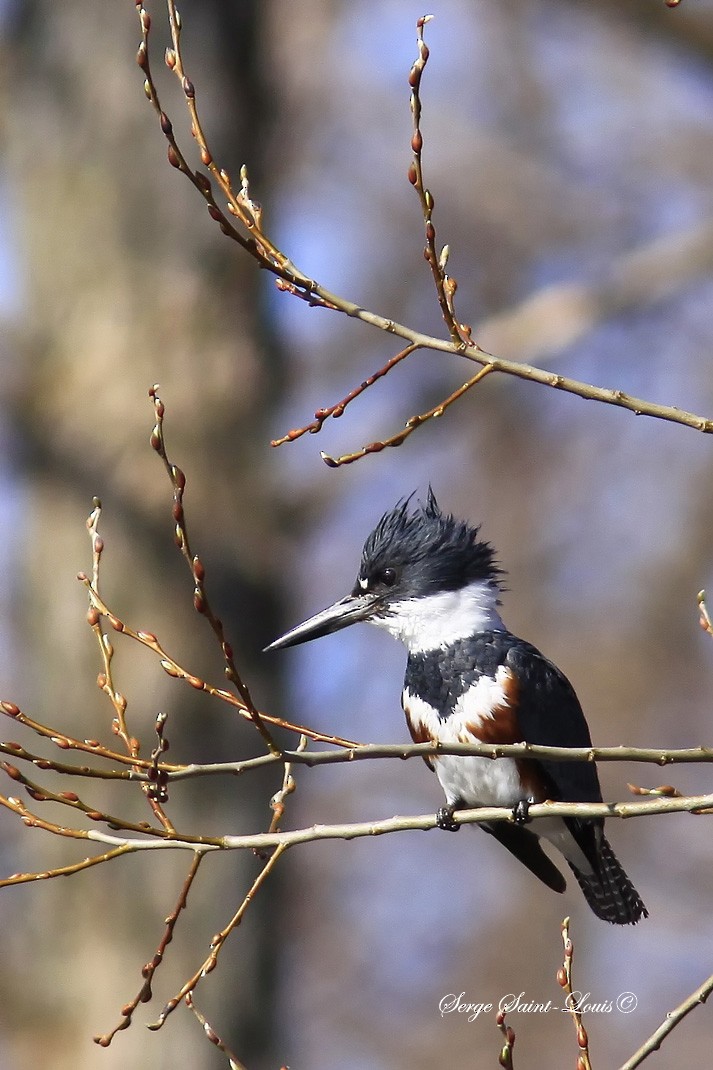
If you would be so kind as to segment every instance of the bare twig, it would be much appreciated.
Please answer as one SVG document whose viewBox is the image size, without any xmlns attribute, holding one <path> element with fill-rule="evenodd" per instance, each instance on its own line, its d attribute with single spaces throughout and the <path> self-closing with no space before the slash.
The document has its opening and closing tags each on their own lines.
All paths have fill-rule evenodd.
<svg viewBox="0 0 713 1070">
<path fill-rule="evenodd" d="M 188 992 L 185 997 L 185 1003 L 193 1013 L 202 1026 L 205 1034 L 209 1041 L 228 1057 L 230 1070 L 246 1070 L 243 1063 L 239 1061 L 234 1054 L 222 1040 L 204 1016 L 195 1005 L 192 994 Z"/>
<path fill-rule="evenodd" d="M 417 19 L 417 38 L 418 56 L 409 73 L 408 81 L 411 88 L 411 98 L 410 102 L 413 121 L 413 133 L 411 141 L 413 159 L 408 172 L 408 178 L 418 194 L 424 221 L 426 242 L 424 256 L 431 270 L 441 313 L 453 344 L 459 345 L 464 342 L 472 344 L 469 334 L 464 335 L 456 319 L 453 303 L 456 287 L 456 282 L 445 273 L 449 253 L 446 245 L 439 255 L 436 249 L 436 233 L 433 221 L 434 199 L 430 190 L 425 187 L 422 166 L 423 138 L 420 123 L 422 108 L 420 93 L 421 79 L 429 57 L 429 50 L 424 40 L 423 32 L 425 26 L 433 16 L 427 15 Z"/>
<path fill-rule="evenodd" d="M 697 1007 L 704 1004 L 713 990 L 713 974 L 678 1006 L 667 1014 L 665 1019 L 638 1050 L 621 1066 L 619 1070 L 632 1070 L 641 1065 L 648 1056 L 659 1049 L 663 1041 L 684 1018 Z"/>
<path fill-rule="evenodd" d="M 516 1036 L 512 1028 L 506 1025 L 505 1020 L 506 1014 L 501 1009 L 496 1016 L 496 1023 L 502 1034 L 504 1039 L 499 1055 L 498 1061 L 503 1070 L 514 1070 L 513 1052 Z"/>
<path fill-rule="evenodd" d="M 139 741 L 129 733 L 126 721 L 127 698 L 114 686 L 112 663 L 114 649 L 108 635 L 103 631 L 101 617 L 92 603 L 90 598 L 87 620 L 97 639 L 103 664 L 103 671 L 99 675 L 97 681 L 99 687 L 110 699 L 115 711 L 115 716 L 112 722 L 112 730 L 121 739 L 134 763 L 139 756 L 140 746 Z M 104 541 L 98 530 L 99 521 L 101 514 L 101 503 L 98 498 L 94 498 L 93 509 L 86 522 L 92 548 L 93 569 L 92 576 L 92 590 L 99 591 L 100 563 L 104 547 Z M 172 824 L 160 803 L 152 794 L 148 784 L 142 784 L 142 789 L 154 814 L 168 832 L 174 832 Z"/>
<path fill-rule="evenodd" d="M 183 501 L 186 480 L 184 472 L 170 461 L 166 451 L 163 422 L 166 409 L 158 394 L 158 386 L 154 385 L 148 392 L 153 401 L 156 421 L 149 441 L 163 462 L 173 487 L 173 519 L 175 523 L 174 535 L 176 543 L 190 570 L 194 584 L 193 601 L 195 610 L 207 620 L 220 645 L 225 664 L 225 676 L 236 689 L 246 711 L 271 752 L 278 754 L 279 749 L 253 701 L 248 687 L 236 668 L 232 647 L 226 639 L 222 622 L 214 613 L 210 604 L 205 585 L 205 569 L 198 555 L 194 555 L 190 545 Z M 174 10 L 174 18 L 178 19 L 171 3 L 168 7 Z"/>
<path fill-rule="evenodd" d="M 152 997 L 152 983 L 154 975 L 162 962 L 167 948 L 173 937 L 174 930 L 181 912 L 185 909 L 189 892 L 204 854 L 195 853 L 174 909 L 166 919 L 164 932 L 153 957 L 142 969 L 144 981 L 136 996 L 121 1009 L 122 1019 L 114 1028 L 105 1034 L 93 1037 L 96 1044 L 107 1048 L 116 1034 L 131 1025 L 132 1017 L 139 1003 L 148 1003 Z"/>
<path fill-rule="evenodd" d="M 113 628 L 157 654 L 162 669 L 171 677 L 183 680 L 196 690 L 213 696 L 228 704 L 247 720 L 253 720 L 241 697 L 223 689 L 217 688 L 185 669 L 165 651 L 154 633 L 135 630 L 125 623 L 110 609 L 92 586 L 91 582 L 85 573 L 79 573 L 78 578 L 88 589 L 92 603 L 98 612 L 109 619 Z M 260 711 L 260 720 L 321 742 L 331 743 L 341 746 L 353 746 L 354 742 L 335 736 L 331 736 Z M 148 769 L 152 762 L 144 762 Z M 279 760 L 280 753 L 273 755 Z"/>
<path fill-rule="evenodd" d="M 112 860 L 130 852 L 131 846 L 124 844 L 102 854 L 86 858 L 76 863 L 70 864 L 39 872 L 16 873 L 6 878 L 0 879 L 0 888 L 24 883 L 28 883 L 63 876 L 70 876 L 95 866 Z M 4 804 L 2 795 L 0 797 L 0 804 Z"/>
<path fill-rule="evenodd" d="M 152 838 L 126 838 L 99 830 L 70 828 L 46 821 L 31 812 L 19 799 L 0 795 L 0 804 L 22 818 L 25 824 L 65 837 L 88 840 L 112 847 L 123 846 L 134 852 L 158 850 L 186 850 L 207 852 L 217 850 L 250 850 L 258 852 L 281 846 L 292 847 L 298 844 L 338 839 L 345 840 L 416 830 L 429 831 L 438 827 L 436 815 L 400 816 L 375 821 L 313 826 L 281 832 L 218 836 L 214 837 L 162 833 Z M 571 803 L 549 802 L 533 805 L 528 812 L 532 819 L 559 817 L 577 818 L 581 820 L 595 818 L 629 818 L 681 813 L 703 815 L 713 807 L 713 794 L 676 798 L 655 798 L 639 803 Z M 457 811 L 456 818 L 462 824 L 513 821 L 512 808 L 482 807 L 475 809 Z"/>
<path fill-rule="evenodd" d="M 558 970 L 557 979 L 566 995 L 566 1005 L 572 1017 L 574 1023 L 579 1051 L 576 1067 L 576 1070 L 592 1070 L 588 1047 L 588 1036 L 583 1024 L 577 997 L 572 988 L 572 965 L 574 946 L 569 934 L 569 917 L 565 917 L 561 927 L 564 949 L 564 959 L 563 966 Z"/>
<path fill-rule="evenodd" d="M 388 447 L 399 447 L 413 431 L 431 419 L 441 417 L 449 406 L 489 374 L 494 369 L 489 365 L 485 365 L 478 373 L 436 406 L 424 413 L 415 415 L 408 419 L 403 430 L 383 441 L 374 442 L 353 453 L 334 458 L 321 451 L 321 458 L 330 467 L 334 468 L 351 463 L 370 453 L 376 453 Z"/>
<path fill-rule="evenodd" d="M 342 400 L 331 406 L 319 409 L 315 413 L 315 420 L 305 426 L 291 430 L 279 439 L 272 440 L 270 445 L 276 447 L 295 440 L 307 433 L 314 434 L 320 431 L 325 421 L 329 418 L 337 419 L 342 416 L 347 406 L 378 380 L 383 377 L 397 364 L 419 348 L 415 345 L 409 345 L 388 360 L 385 365 L 370 376 L 345 396 Z"/>
<path fill-rule="evenodd" d="M 209 953 L 201 966 L 183 986 L 179 992 L 167 1002 L 157 1020 L 148 1027 L 153 1030 L 160 1029 L 168 1017 L 186 996 L 192 994 L 201 980 L 216 967 L 220 952 L 230 934 L 239 926 L 251 902 L 287 847 L 288 843 L 279 843 L 274 852 L 267 861 L 253 883 L 238 909 L 226 926 L 213 937 Z"/>
<path fill-rule="evenodd" d="M 273 814 L 269 829 L 270 833 L 278 831 L 282 819 L 284 815 L 286 799 L 296 790 L 296 784 L 292 772 L 292 762 L 285 760 L 284 765 L 283 782 L 281 788 L 271 799 L 270 806 Z M 303 735 L 300 740 L 297 753 L 301 753 L 306 750 L 308 741 L 307 737 Z"/>
<path fill-rule="evenodd" d="M 234 240 L 265 269 L 276 275 L 280 288 L 301 298 L 309 304 L 329 308 L 401 338 L 414 347 L 450 353 L 478 363 L 500 373 L 517 377 L 590 400 L 622 408 L 635 413 L 687 426 L 707 434 L 713 433 L 713 420 L 672 406 L 661 405 L 635 397 L 617 389 L 600 387 L 554 373 L 538 367 L 489 354 L 474 344 L 468 327 L 457 322 L 452 305 L 453 284 L 444 273 L 449 252 L 446 247 L 436 256 L 434 231 L 431 239 L 432 194 L 426 204 L 422 181 L 419 195 L 424 198 L 429 256 L 442 311 L 451 336 L 445 340 L 424 334 L 333 293 L 301 271 L 267 236 L 262 227 L 262 210 L 250 196 L 245 169 L 241 170 L 241 190 L 235 194 L 229 175 L 214 162 L 197 110 L 195 84 L 186 76 L 180 41 L 181 22 L 172 0 L 167 0 L 173 45 L 166 53 L 167 65 L 179 79 L 190 117 L 192 129 L 202 160 L 227 201 L 229 212 L 245 230 L 245 234 L 239 231 L 216 203 L 211 181 L 205 174 L 190 167 L 177 143 L 171 122 L 161 108 L 149 61 L 150 15 L 137 3 L 142 33 L 137 59 L 145 77 L 144 89 L 159 118 L 162 131 L 168 142 L 168 161 L 188 178 L 207 202 L 209 213 L 224 234 Z M 414 159 L 409 176 L 417 186 L 421 147 L 419 123 L 414 111 L 415 126 L 413 140 Z M 415 79 L 417 89 L 425 59 L 421 53 L 424 20 L 419 20 L 419 51 Z M 358 451 L 360 457 L 379 450 Z"/>
</svg>

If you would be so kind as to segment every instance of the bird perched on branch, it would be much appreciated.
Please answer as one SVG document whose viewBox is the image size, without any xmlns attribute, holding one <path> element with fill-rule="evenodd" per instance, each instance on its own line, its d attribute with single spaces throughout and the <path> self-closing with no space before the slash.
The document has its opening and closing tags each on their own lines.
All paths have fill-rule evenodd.
<svg viewBox="0 0 713 1070">
<path fill-rule="evenodd" d="M 442 512 L 430 487 L 426 502 L 411 510 L 408 498 L 386 513 L 366 540 L 355 585 L 350 594 L 275 640 L 266 650 L 292 646 L 364 621 L 384 629 L 407 645 L 408 655 L 402 700 L 409 730 L 415 742 L 512 744 L 518 742 L 557 747 L 591 747 L 590 733 L 574 689 L 561 671 L 530 644 L 509 632 L 499 614 L 503 574 L 491 545 L 479 538 L 479 529 Z M 594 763 L 469 756 L 437 755 L 425 759 L 441 783 L 448 804 L 437 813 L 438 826 L 453 831 L 459 827 L 453 816 L 458 808 L 493 806 L 512 807 L 514 820 L 481 825 L 553 891 L 563 892 L 567 884 L 561 872 L 542 848 L 541 837 L 554 845 L 565 858 L 595 915 L 613 924 L 633 924 L 647 916 L 647 910 L 604 836 L 604 820 L 551 817 L 530 820 L 528 806 L 548 800 L 588 803 L 603 801 Z"/>
</svg>

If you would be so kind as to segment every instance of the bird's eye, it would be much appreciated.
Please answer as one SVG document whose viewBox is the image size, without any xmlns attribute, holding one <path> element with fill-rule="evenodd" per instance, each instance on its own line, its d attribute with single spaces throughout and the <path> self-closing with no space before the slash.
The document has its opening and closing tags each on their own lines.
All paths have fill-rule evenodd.
<svg viewBox="0 0 713 1070">
<path fill-rule="evenodd" d="M 395 568 L 387 568 L 382 570 L 378 576 L 378 580 L 386 586 L 389 587 L 393 586 L 397 578 L 397 574 Z"/>
</svg>

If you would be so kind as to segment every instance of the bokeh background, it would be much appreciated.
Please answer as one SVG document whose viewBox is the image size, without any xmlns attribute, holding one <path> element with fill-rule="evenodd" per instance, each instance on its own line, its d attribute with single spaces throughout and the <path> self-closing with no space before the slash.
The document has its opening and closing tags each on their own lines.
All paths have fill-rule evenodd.
<svg viewBox="0 0 713 1070">
<path fill-rule="evenodd" d="M 417 353 L 320 433 L 273 452 L 267 442 L 342 396 L 396 352 L 395 339 L 280 293 L 211 223 L 192 187 L 170 166 L 133 57 L 140 37 L 133 3 L 0 3 L 0 544 L 0 690 L 33 717 L 110 743 L 108 703 L 93 683 L 99 666 L 76 571 L 90 564 L 84 521 L 95 493 L 104 501 L 104 596 L 127 621 L 156 633 L 193 670 L 219 680 L 221 659 L 191 608 L 191 584 L 171 543 L 170 488 L 147 441 L 152 419 L 146 388 L 159 381 L 168 407 L 168 448 L 189 474 L 189 526 L 245 674 L 261 706 L 330 733 L 377 742 L 407 739 L 399 698 L 405 652 L 385 636 L 362 627 L 268 659 L 259 652 L 267 640 L 351 588 L 364 536 L 397 498 L 432 484 L 444 507 L 481 524 L 509 573 L 505 621 L 555 660 L 575 683 L 597 743 L 673 747 L 710 742 L 713 646 L 697 625 L 696 591 L 713 583 L 713 441 L 700 433 L 495 375 L 401 447 L 334 472 L 319 460 L 392 433 L 471 376 L 473 368 L 441 354 Z M 486 350 L 704 415 L 713 415 L 713 2 L 686 0 L 674 12 L 657 0 L 582 4 L 568 0 L 434 0 L 424 92 L 424 171 L 435 197 L 438 240 L 449 243 L 460 315 Z M 577 987 L 598 1003 L 634 992 L 636 1010 L 587 1017 L 595 1066 L 618 1066 L 713 968 L 709 826 L 686 815 L 611 824 L 610 837 L 652 913 L 636 930 L 607 928 L 589 913 L 577 889 L 555 897 L 478 830 L 311 845 L 292 853 L 257 899 L 197 1001 L 250 1070 L 288 1065 L 316 1070 L 392 1070 L 496 1065 L 500 1041 L 492 1016 L 440 1015 L 444 995 L 495 1004 L 509 993 L 556 1002 L 562 916 L 571 914 Z M 185 54 L 215 155 L 234 175 L 246 161 L 271 234 L 307 274 L 360 305 L 431 333 L 443 333 L 426 263 L 418 202 L 406 179 L 411 126 L 407 81 L 420 8 L 406 1 L 183 2 Z M 156 1002 L 106 1052 L 91 1044 L 135 990 L 181 884 L 185 859 L 133 858 L 71 878 L 4 891 L 1 897 L 0 1066 L 132 1067 L 226 1066 L 182 1009 L 158 1035 L 143 1028 L 203 957 L 210 935 L 231 916 L 259 863 L 233 856 L 207 862 L 156 985 Z M 198 694 L 184 695 L 145 653 L 117 643 L 117 685 L 128 694 L 130 724 L 150 750 L 155 713 L 168 710 L 173 758 L 223 760 L 256 753 L 255 735 Z M 441 804 L 438 784 L 419 761 L 300 770 L 286 819 L 289 826 L 427 812 Z M 174 791 L 171 811 L 180 827 L 238 832 L 266 828 L 275 776 L 253 782 L 209 780 Z M 574 1064 L 577 1048 L 566 1014 L 512 1014 L 519 1058 L 534 1070 Z M 83 856 L 79 846 L 25 831 L 9 813 L 0 819 L 0 869 L 41 869 Z M 710 791 L 707 767 L 602 766 L 605 798 L 627 799 L 627 782 Z M 700 1008 L 651 1061 L 660 1067 L 706 1061 L 711 1012 Z M 155 66 L 164 105 L 189 143 L 181 95 L 162 68 L 166 16 L 153 2 Z M 102 787 L 96 803 L 146 817 L 143 801 Z M 1 735 L 35 744 L 8 722 Z"/>
</svg>

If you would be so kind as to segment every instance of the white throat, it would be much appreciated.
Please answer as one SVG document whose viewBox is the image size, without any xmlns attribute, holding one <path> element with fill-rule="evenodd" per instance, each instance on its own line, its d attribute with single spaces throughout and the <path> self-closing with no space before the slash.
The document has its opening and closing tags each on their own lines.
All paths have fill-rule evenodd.
<svg viewBox="0 0 713 1070">
<path fill-rule="evenodd" d="M 491 630 L 505 630 L 505 626 L 497 610 L 498 589 L 489 581 L 477 581 L 457 591 L 446 591 L 418 598 L 408 599 L 390 604 L 388 616 L 373 619 L 370 623 L 386 630 L 405 644 L 411 654 L 434 650 L 481 632 Z"/>
</svg>

